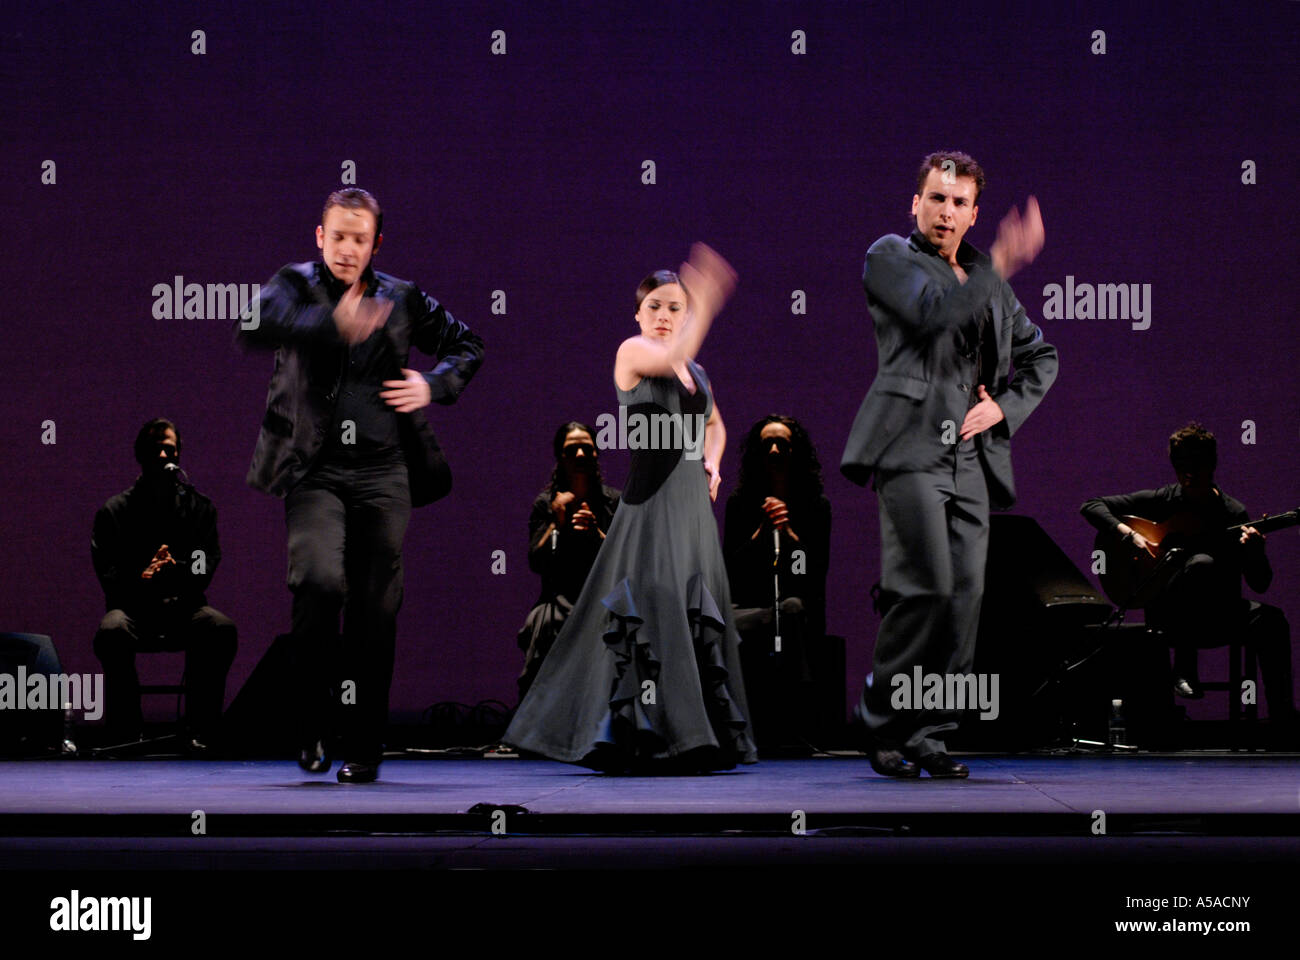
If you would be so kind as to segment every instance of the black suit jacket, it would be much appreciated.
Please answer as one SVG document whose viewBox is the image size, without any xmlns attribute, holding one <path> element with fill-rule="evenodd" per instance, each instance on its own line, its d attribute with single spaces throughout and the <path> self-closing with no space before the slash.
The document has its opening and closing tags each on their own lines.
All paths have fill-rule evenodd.
<svg viewBox="0 0 1300 960">
<path fill-rule="evenodd" d="M 875 470 L 901 471 L 930 469 L 942 463 L 967 413 L 976 384 L 968 383 L 970 366 L 960 353 L 983 316 L 990 324 L 996 347 L 996 370 L 986 375 L 989 393 L 1006 418 L 976 437 L 992 508 L 1007 509 L 1015 502 L 1015 491 L 1010 458 L 1010 439 L 1055 381 L 1058 368 L 1057 349 L 1044 341 L 1041 330 L 1030 321 L 1008 284 L 993 270 L 989 257 L 963 241 L 957 256 L 969 275 L 964 285 L 923 236 L 914 232 L 909 239 L 890 234 L 873 243 L 867 254 L 863 280 L 878 347 L 878 371 L 854 420 L 841 462 L 841 472 L 854 483 L 866 485 Z"/>
<path fill-rule="evenodd" d="M 268 388 L 267 407 L 246 480 L 251 487 L 283 498 L 308 471 L 320 451 L 332 419 L 348 350 L 334 323 L 332 312 L 345 288 L 320 261 L 286 265 L 262 288 L 256 306 L 235 323 L 235 337 L 243 346 L 275 350 L 275 368 Z M 401 379 L 400 367 L 408 367 L 411 346 L 439 360 L 435 368 L 423 374 L 430 386 L 434 403 L 452 404 L 483 362 L 484 342 L 414 284 L 367 268 L 367 296 L 390 300 L 394 305 L 382 329 L 392 360 L 391 379 Z M 422 409 L 398 416 L 413 506 L 421 506 L 445 496 L 451 489 L 451 472 Z"/>
</svg>

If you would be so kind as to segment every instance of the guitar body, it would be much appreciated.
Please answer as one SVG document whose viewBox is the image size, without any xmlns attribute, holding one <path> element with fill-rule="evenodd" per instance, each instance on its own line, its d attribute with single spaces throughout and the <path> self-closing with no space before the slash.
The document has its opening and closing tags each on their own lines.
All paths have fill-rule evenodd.
<svg viewBox="0 0 1300 960">
<path fill-rule="evenodd" d="M 1094 541 L 1094 551 L 1102 552 L 1104 563 L 1099 578 L 1102 588 L 1108 599 L 1118 607 L 1126 609 L 1144 608 L 1167 584 L 1169 576 L 1154 577 L 1161 559 L 1168 553 L 1168 548 L 1162 552 L 1159 546 L 1165 539 L 1167 524 L 1159 524 L 1137 517 L 1125 516 L 1120 519 L 1153 545 L 1147 550 L 1139 551 L 1127 540 L 1112 531 L 1099 531 Z M 1178 567 L 1170 559 L 1166 564 L 1170 576 Z"/>
<path fill-rule="evenodd" d="M 1202 537 L 1212 532 L 1195 514 L 1176 514 L 1164 523 L 1156 523 L 1140 517 L 1124 516 L 1120 520 L 1148 541 L 1148 549 L 1139 551 L 1128 541 L 1110 531 L 1099 531 L 1094 541 L 1094 550 L 1102 552 L 1105 563 L 1099 577 L 1103 590 L 1112 603 L 1124 609 L 1143 608 L 1164 589 L 1170 578 L 1182 566 L 1178 555 L 1187 539 Z M 1223 530 L 1224 537 L 1239 537 L 1244 526 L 1254 527 L 1262 533 L 1300 523 L 1300 507 L 1287 513 L 1264 517 L 1257 521 L 1229 527 Z"/>
</svg>

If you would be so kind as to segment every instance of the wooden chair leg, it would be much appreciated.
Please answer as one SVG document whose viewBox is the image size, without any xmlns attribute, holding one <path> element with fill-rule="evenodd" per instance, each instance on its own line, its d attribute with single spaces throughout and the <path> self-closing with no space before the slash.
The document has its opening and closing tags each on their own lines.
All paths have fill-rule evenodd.
<svg viewBox="0 0 1300 960">
<path fill-rule="evenodd" d="M 1258 683 L 1257 660 L 1254 646 L 1246 644 L 1244 648 L 1245 664 L 1245 677 L 1256 683 L 1256 694 L 1253 703 L 1246 706 L 1246 717 L 1253 722 L 1257 719 L 1259 694 Z"/>
<path fill-rule="evenodd" d="M 1228 684 L 1229 716 L 1230 721 L 1235 724 L 1241 717 L 1242 655 L 1242 646 L 1239 642 L 1234 640 L 1229 643 L 1228 651 L 1229 655 L 1229 680 Z"/>
</svg>

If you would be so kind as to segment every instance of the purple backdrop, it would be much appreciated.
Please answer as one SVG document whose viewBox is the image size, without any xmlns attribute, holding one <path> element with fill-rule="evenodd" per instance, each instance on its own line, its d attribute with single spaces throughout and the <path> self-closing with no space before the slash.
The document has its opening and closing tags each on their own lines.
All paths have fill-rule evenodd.
<svg viewBox="0 0 1300 960">
<path fill-rule="evenodd" d="M 871 9 L 860 3 L 604 4 L 405 4 L 378 12 L 339 2 L 272 13 L 255 3 L 24 8 L 3 24 L 3 150 L 14 206 L 7 208 L 4 381 L 0 628 L 53 634 L 68 670 L 97 670 L 90 643 L 103 603 L 88 557 L 93 511 L 137 476 L 129 445 L 141 422 L 160 413 L 180 424 L 190 478 L 218 504 L 223 555 L 209 599 L 238 622 L 241 641 L 228 698 L 288 622 L 283 504 L 243 484 L 271 369 L 270 356 L 238 354 L 223 320 L 154 320 L 155 283 L 262 283 L 283 263 L 316 257 L 312 229 L 347 160 L 386 207 L 386 241 L 377 267 L 419 283 L 486 339 L 487 362 L 457 405 L 430 411 L 456 477 L 451 497 L 415 513 L 406 542 L 406 601 L 400 617 L 394 714 L 411 714 L 438 700 L 514 699 L 515 634 L 539 587 L 525 560 L 527 507 L 550 472 L 549 436 L 557 422 L 615 410 L 611 363 L 618 342 L 634 331 L 632 288 L 649 269 L 678 264 L 695 238 L 711 242 L 739 270 L 740 287 L 701 351 L 730 432 L 717 515 L 735 480 L 740 436 L 756 418 L 775 410 L 803 419 L 819 446 L 835 511 L 828 625 L 849 638 L 849 688 L 867 671 L 875 624 L 865 596 L 879 569 L 875 497 L 838 476 L 844 436 L 875 370 L 875 348 L 860 282 L 863 251 L 883 232 L 906 232 L 915 165 L 931 148 L 964 148 L 983 162 L 990 179 L 971 241 L 986 249 L 1006 208 L 1034 192 L 1042 202 L 1048 245 L 1012 283 L 1034 320 L 1042 318 L 1047 283 L 1150 283 L 1150 329 L 1135 330 L 1129 320 L 1041 320 L 1062 358 L 1059 382 L 1013 443 L 1020 503 L 1086 570 L 1092 533 L 1076 512 L 1085 497 L 1167 483 L 1166 435 L 1193 416 L 1220 435 L 1220 483 L 1256 514 L 1297 507 L 1296 263 L 1293 249 L 1299 3 L 1116 5 L 1083 13 L 1041 4 Z M 1300 626 L 1300 533 L 1293 529 L 1269 537 L 1276 579 L 1268 595 Z M 626 454 L 608 453 L 607 478 L 623 483 Z M 791 314 L 792 291 L 806 292 L 807 315 Z M 1258 186 L 1243 184 L 1243 161 L 1257 163 Z M 506 314 L 491 313 L 492 291 L 506 291 Z M 507 551 L 507 573 L 490 572 L 496 549 Z M 657 183 L 642 184 L 643 161 L 656 162 Z M 491 52 L 494 30 L 505 31 L 506 54 Z M 206 52 L 194 54 L 192 31 L 205 30 Z M 792 52 L 794 30 L 806 33 L 806 54 Z M 44 161 L 54 160 L 56 183 L 41 183 Z M 41 442 L 50 419 L 58 442 Z"/>
</svg>

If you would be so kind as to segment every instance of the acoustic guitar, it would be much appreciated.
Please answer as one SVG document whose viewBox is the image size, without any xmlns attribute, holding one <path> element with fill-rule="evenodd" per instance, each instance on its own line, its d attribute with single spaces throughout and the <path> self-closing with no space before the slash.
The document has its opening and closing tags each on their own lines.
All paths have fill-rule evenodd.
<svg viewBox="0 0 1300 960">
<path fill-rule="evenodd" d="M 1120 520 L 1148 541 L 1148 548 L 1139 552 L 1130 542 L 1112 531 L 1099 531 L 1094 542 L 1094 550 L 1102 552 L 1106 562 L 1099 576 L 1103 590 L 1112 603 L 1124 609 L 1142 608 L 1162 590 L 1172 575 L 1181 567 L 1183 546 L 1189 536 L 1202 536 L 1208 532 L 1203 522 L 1193 514 L 1181 513 L 1160 524 L 1140 517 L 1124 516 Z M 1291 511 L 1224 528 L 1223 535 L 1236 541 L 1243 527 L 1255 527 L 1261 534 L 1300 523 L 1300 508 Z"/>
</svg>

